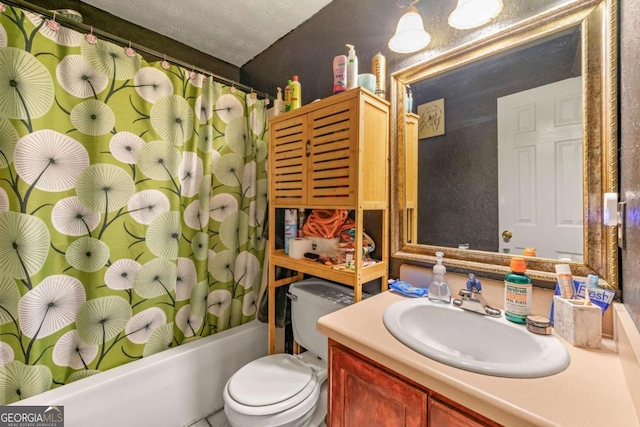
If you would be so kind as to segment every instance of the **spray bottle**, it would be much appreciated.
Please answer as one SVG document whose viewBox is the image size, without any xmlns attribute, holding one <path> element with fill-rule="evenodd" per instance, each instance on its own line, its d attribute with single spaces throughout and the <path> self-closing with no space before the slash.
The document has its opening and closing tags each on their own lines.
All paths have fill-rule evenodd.
<svg viewBox="0 0 640 427">
<path fill-rule="evenodd" d="M 358 86 L 358 59 L 355 50 L 354 45 L 346 44 L 346 46 L 350 48 L 347 60 L 347 89 L 352 89 Z"/>
<path fill-rule="evenodd" d="M 284 224 L 284 246 L 285 254 L 289 255 L 289 243 L 291 239 L 295 239 L 297 234 L 298 214 L 298 209 L 285 209 Z"/>
</svg>

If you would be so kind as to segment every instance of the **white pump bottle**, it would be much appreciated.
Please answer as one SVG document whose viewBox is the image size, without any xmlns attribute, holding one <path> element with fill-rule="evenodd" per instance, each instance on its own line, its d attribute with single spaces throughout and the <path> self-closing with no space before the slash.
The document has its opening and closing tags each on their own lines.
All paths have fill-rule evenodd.
<svg viewBox="0 0 640 427">
<path fill-rule="evenodd" d="M 358 86 L 358 61 L 355 50 L 354 45 L 346 44 L 346 46 L 350 48 L 347 60 L 347 89 L 351 89 Z"/>
</svg>

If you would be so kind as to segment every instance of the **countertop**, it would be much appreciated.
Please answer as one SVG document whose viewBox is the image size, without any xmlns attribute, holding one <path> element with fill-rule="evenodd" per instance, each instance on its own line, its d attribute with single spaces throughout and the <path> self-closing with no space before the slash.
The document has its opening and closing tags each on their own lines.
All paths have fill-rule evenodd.
<svg viewBox="0 0 640 427">
<path fill-rule="evenodd" d="M 451 367 L 421 355 L 402 344 L 389 333 L 383 324 L 382 316 L 387 306 L 406 297 L 390 292 L 385 292 L 320 318 L 317 327 L 319 332 L 394 371 L 505 426 L 580 426 L 640 426 L 615 342 L 611 339 L 603 339 L 603 349 L 594 350 L 574 347 L 559 338 L 565 344 L 572 361 L 567 369 L 553 376 L 534 379 L 510 379 L 479 374 Z"/>
</svg>

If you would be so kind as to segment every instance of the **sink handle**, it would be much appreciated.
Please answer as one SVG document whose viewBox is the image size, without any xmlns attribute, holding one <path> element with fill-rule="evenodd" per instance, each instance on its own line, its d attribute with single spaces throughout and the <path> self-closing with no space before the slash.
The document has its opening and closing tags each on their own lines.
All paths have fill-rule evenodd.
<svg viewBox="0 0 640 427">
<path fill-rule="evenodd" d="M 459 296 L 465 298 L 471 298 L 472 296 L 472 291 L 470 291 L 466 289 L 461 289 L 459 292 Z"/>
</svg>

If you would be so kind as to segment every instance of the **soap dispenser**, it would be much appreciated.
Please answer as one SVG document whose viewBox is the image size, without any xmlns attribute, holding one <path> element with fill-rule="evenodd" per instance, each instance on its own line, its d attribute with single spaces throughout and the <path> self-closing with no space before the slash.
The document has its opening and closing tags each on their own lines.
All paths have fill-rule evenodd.
<svg viewBox="0 0 640 427">
<path fill-rule="evenodd" d="M 443 264 L 443 252 L 436 252 L 437 263 L 433 268 L 434 277 L 429 287 L 428 298 L 432 301 L 447 304 L 451 303 L 451 294 L 450 289 L 446 280 L 446 268 Z"/>
</svg>

